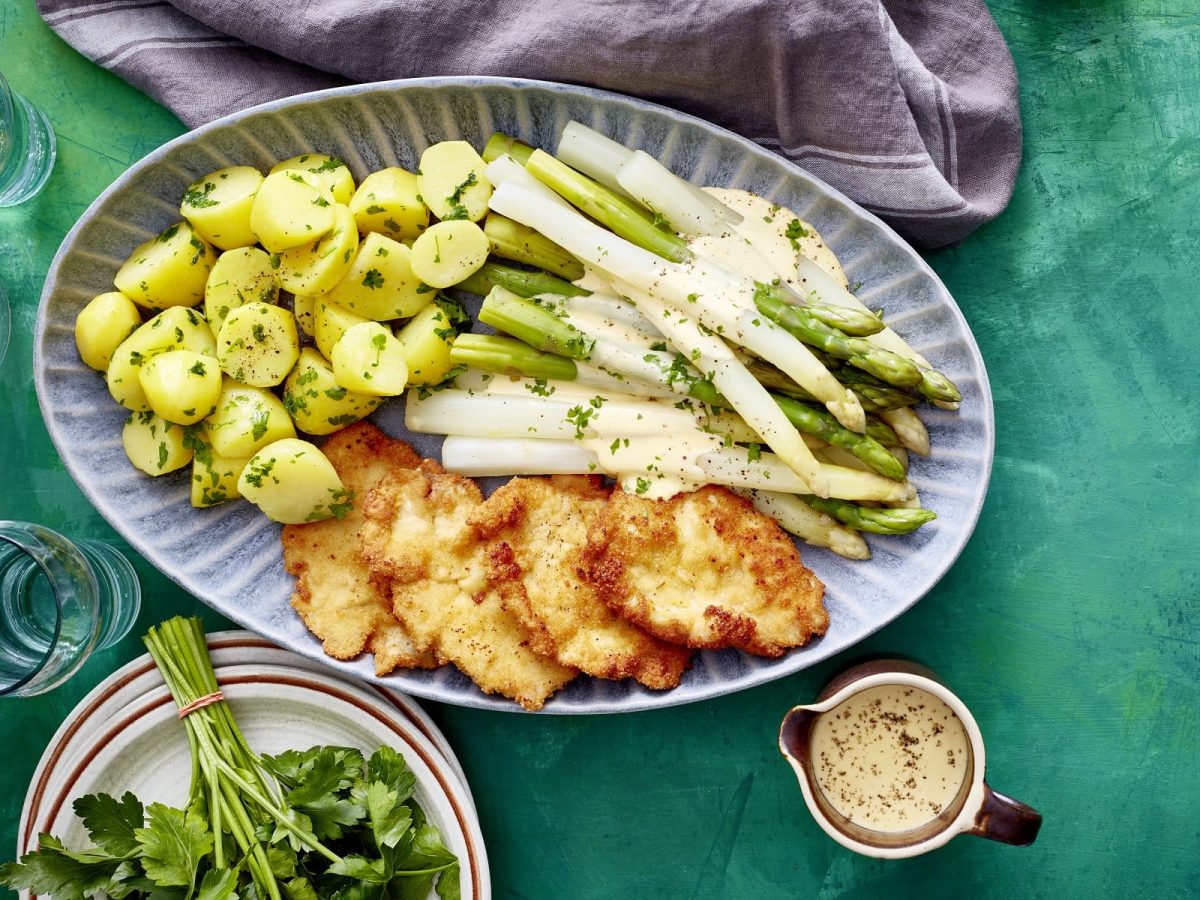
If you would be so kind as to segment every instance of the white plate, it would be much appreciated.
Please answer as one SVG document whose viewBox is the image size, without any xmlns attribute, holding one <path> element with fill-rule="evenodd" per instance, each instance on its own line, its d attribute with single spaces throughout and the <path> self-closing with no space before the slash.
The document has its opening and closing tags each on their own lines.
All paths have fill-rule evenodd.
<svg viewBox="0 0 1200 900">
<path fill-rule="evenodd" d="M 334 673 L 320 664 L 278 647 L 251 633 L 243 631 L 209 632 L 207 639 L 211 661 L 219 679 L 224 668 L 241 664 L 286 666 L 331 677 L 364 691 L 405 719 L 434 745 L 458 778 L 474 809 L 474 803 L 465 774 L 452 748 L 444 735 L 428 715 L 412 698 L 393 690 L 376 685 L 364 684 L 350 676 Z M 65 757 L 87 750 L 90 731 L 119 713 L 148 691 L 163 683 L 150 657 L 144 655 L 120 668 L 83 698 L 61 724 L 52 738 L 35 774 L 35 781 L 48 764 L 52 747 L 58 756 Z"/>
<path fill-rule="evenodd" d="M 411 716 L 403 703 L 393 704 L 373 689 L 301 667 L 255 662 L 228 663 L 213 667 L 247 741 L 256 751 L 270 754 L 322 744 L 353 746 L 367 753 L 386 743 L 402 754 L 417 778 L 416 797 L 462 864 L 462 897 L 486 900 L 491 894 L 486 853 L 472 799 L 458 772 L 424 732 L 434 726 L 426 719 Z M 29 786 L 18 832 L 18 856 L 34 848 L 38 833 L 52 832 L 71 846 L 85 845 L 87 838 L 70 805 L 76 797 L 100 791 L 118 796 L 129 789 L 145 802 L 159 801 L 178 806 L 185 800 L 190 772 L 190 752 L 174 704 L 147 656 L 113 674 L 77 706 L 50 742 Z M 241 642 L 234 651 L 248 654 L 255 648 Z M 225 634 L 226 644 L 239 636 Z"/>
<path fill-rule="evenodd" d="M 826 585 L 831 622 L 826 636 L 775 661 L 753 658 L 734 651 L 700 653 L 678 689 L 654 693 L 634 683 L 578 678 L 545 706 L 550 714 L 630 711 L 684 703 L 744 689 L 803 669 L 862 640 L 909 608 L 938 582 L 964 548 L 981 511 L 991 467 L 994 438 L 992 402 L 982 358 L 957 305 L 925 262 L 882 222 L 806 172 L 731 132 L 654 104 L 587 88 L 498 78 L 461 77 L 409 80 L 341 88 L 274 102 L 208 124 L 151 153 L 118 179 L 86 212 L 58 250 L 43 293 L 35 341 L 35 382 L 47 428 L 69 471 L 101 514 L 154 565 L 223 615 L 291 650 L 355 676 L 443 702 L 513 711 L 517 704 L 484 695 L 452 667 L 376 677 L 368 656 L 347 663 L 329 660 L 288 604 L 293 582 L 283 569 L 278 527 L 244 502 L 195 511 L 189 504 L 188 471 L 151 480 L 130 466 L 120 446 L 120 428 L 126 414 L 109 397 L 100 376 L 81 365 L 72 337 L 75 315 L 92 296 L 111 289 L 112 276 L 133 248 L 179 219 L 178 200 L 191 181 L 220 166 L 248 163 L 264 170 L 280 159 L 304 152 L 327 152 L 345 159 L 357 178 L 384 166 L 415 168 L 422 149 L 437 140 L 464 139 L 480 147 L 494 129 L 551 149 L 567 120 L 577 119 L 633 147 L 643 148 L 695 183 L 750 189 L 797 212 L 820 230 L 868 305 L 885 309 L 889 322 L 963 390 L 961 412 L 924 411 L 935 451 L 929 459 L 914 458 L 911 479 L 939 519 L 912 535 L 870 538 L 875 557 L 867 563 L 848 561 L 826 551 L 805 549 L 804 558 Z M 385 432 L 409 440 L 426 456 L 438 456 L 441 438 L 405 432 L 402 400 L 387 404 L 373 417 Z"/>
</svg>

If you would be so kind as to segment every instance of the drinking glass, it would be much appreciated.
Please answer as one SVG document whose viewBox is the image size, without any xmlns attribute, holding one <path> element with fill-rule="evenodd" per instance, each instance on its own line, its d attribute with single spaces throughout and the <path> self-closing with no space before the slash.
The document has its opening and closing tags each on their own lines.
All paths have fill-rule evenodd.
<svg viewBox="0 0 1200 900">
<path fill-rule="evenodd" d="M 74 542 L 44 526 L 24 522 L 0 521 L 0 696 L 32 696 L 58 687 L 80 668 L 92 651 L 110 646 L 129 632 L 140 610 L 141 592 L 136 573 L 126 558 L 115 549 L 98 541 L 84 540 Z"/>
<path fill-rule="evenodd" d="M 55 136 L 46 115 L 10 88 L 0 73 L 0 207 L 14 206 L 31 198 L 41 189 L 52 170 L 56 154 Z"/>
</svg>

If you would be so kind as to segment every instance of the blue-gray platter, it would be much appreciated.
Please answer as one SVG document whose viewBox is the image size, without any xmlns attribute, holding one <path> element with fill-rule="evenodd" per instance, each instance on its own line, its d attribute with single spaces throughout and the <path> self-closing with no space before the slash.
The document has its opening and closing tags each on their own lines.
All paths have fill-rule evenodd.
<svg viewBox="0 0 1200 900">
<path fill-rule="evenodd" d="M 933 587 L 960 555 L 980 515 L 992 463 L 994 436 L 992 401 L 982 357 L 961 312 L 942 283 L 916 253 L 882 222 L 803 170 L 731 132 L 669 109 L 620 95 L 574 86 L 499 78 L 447 77 L 346 87 L 272 102 L 213 122 L 163 146 L 132 167 L 96 200 L 67 236 L 52 265 L 42 297 L 35 342 L 36 387 L 47 427 L 69 471 L 101 515 L 156 567 L 223 615 L 293 651 L 364 679 L 378 681 L 416 696 L 473 707 L 517 710 L 515 703 L 484 695 L 453 667 L 376 677 L 369 656 L 343 663 L 328 659 L 287 602 L 293 585 L 282 564 L 278 527 L 245 502 L 198 511 L 190 506 L 187 470 L 153 480 L 131 468 L 119 437 L 126 413 L 110 399 L 101 376 L 80 362 L 72 336 L 75 315 L 91 297 L 111 289 L 113 275 L 134 247 L 179 219 L 179 197 L 196 178 L 220 167 L 244 163 L 266 170 L 277 161 L 304 152 L 330 153 L 346 161 L 357 179 L 388 165 L 414 169 L 423 149 L 438 140 L 465 139 L 480 148 L 495 129 L 552 150 L 563 125 L 575 118 L 631 147 L 643 148 L 693 183 L 749 189 L 789 208 L 819 228 L 867 305 L 884 309 L 890 324 L 960 386 L 964 396 L 960 412 L 923 408 L 934 450 L 929 458 L 913 457 L 911 480 L 939 519 L 908 537 L 870 537 L 873 559 L 855 563 L 823 550 L 803 548 L 804 558 L 826 585 L 831 624 L 826 636 L 777 660 L 753 658 L 736 651 L 701 652 L 678 689 L 656 693 L 633 683 L 579 678 L 546 705 L 547 713 L 572 714 L 631 711 L 685 703 L 739 690 L 796 672 L 855 644 L 904 612 Z M 377 424 L 395 437 L 410 438 L 403 426 L 402 403 L 397 400 L 376 413 Z M 437 455 L 438 439 L 419 435 L 412 443 L 427 455 Z"/>
</svg>

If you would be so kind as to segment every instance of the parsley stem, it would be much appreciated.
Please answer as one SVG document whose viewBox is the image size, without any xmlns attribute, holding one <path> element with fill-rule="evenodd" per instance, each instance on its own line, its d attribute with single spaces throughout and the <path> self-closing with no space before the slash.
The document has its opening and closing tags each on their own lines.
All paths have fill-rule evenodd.
<svg viewBox="0 0 1200 900">
<path fill-rule="evenodd" d="M 326 847 L 312 833 L 300 828 L 293 823 L 289 815 L 260 793 L 223 760 L 215 757 L 215 764 L 229 780 L 239 787 L 244 794 L 254 801 L 265 811 L 276 819 L 277 823 L 306 846 L 324 856 L 332 862 L 341 862 L 342 858 Z"/>
<path fill-rule="evenodd" d="M 402 870 L 394 873 L 395 876 L 403 877 L 407 877 L 431 874 L 447 870 L 457 864 L 457 860 L 435 867 L 417 870 Z"/>
</svg>

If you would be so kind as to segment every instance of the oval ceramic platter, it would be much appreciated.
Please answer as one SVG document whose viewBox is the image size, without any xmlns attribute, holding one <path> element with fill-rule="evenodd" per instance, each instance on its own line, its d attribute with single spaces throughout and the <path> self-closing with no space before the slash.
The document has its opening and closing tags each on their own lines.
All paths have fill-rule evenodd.
<svg viewBox="0 0 1200 900">
<path fill-rule="evenodd" d="M 437 727 L 409 697 L 318 670 L 308 661 L 241 631 L 210 635 L 210 652 L 216 676 L 252 749 L 269 754 L 326 743 L 355 747 L 368 754 L 385 742 L 401 753 L 416 777 L 416 797 L 450 849 L 461 859 L 461 897 L 485 900 L 491 896 L 488 862 L 474 804 L 458 763 Z M 117 797 L 129 789 L 146 803 L 157 801 L 176 806 L 185 803 L 191 767 L 188 741 L 164 682 L 147 654 L 117 671 L 88 694 L 65 719 L 45 750 L 29 786 L 18 830 L 18 856 L 35 848 L 39 833 L 54 833 L 69 847 L 85 847 L 88 838 L 71 805 L 81 795 L 103 792 Z"/>
<path fill-rule="evenodd" d="M 411 80 L 341 88 L 271 103 L 214 122 L 165 145 L 137 163 L 96 200 L 64 241 L 52 265 L 42 298 L 35 345 L 35 382 L 46 424 L 66 466 L 93 504 L 138 551 L 181 586 L 229 618 L 295 652 L 368 680 L 376 680 L 369 657 L 342 664 L 327 659 L 288 604 L 293 581 L 283 570 L 278 527 L 244 502 L 199 511 L 190 507 L 187 474 L 149 479 L 129 466 L 119 440 L 125 413 L 109 398 L 101 376 L 82 365 L 73 343 L 73 318 L 92 296 L 111 289 L 113 275 L 134 247 L 179 219 L 179 199 L 191 181 L 219 167 L 243 163 L 266 170 L 278 160 L 305 152 L 325 152 L 344 159 L 358 179 L 383 166 L 415 167 L 424 148 L 440 140 L 465 139 L 479 148 L 496 129 L 553 151 L 562 126 L 574 118 L 631 147 L 643 148 L 693 183 L 749 189 L 791 209 L 820 229 L 868 306 L 884 308 L 890 324 L 960 386 L 965 398 L 958 413 L 922 408 L 935 450 L 929 459 L 914 458 L 911 479 L 938 519 L 911 536 L 871 538 L 872 560 L 851 562 L 825 551 L 805 548 L 803 557 L 825 584 L 831 623 L 826 636 L 775 661 L 729 651 L 700 653 L 678 689 L 657 694 L 633 683 L 579 678 L 546 705 L 549 714 L 631 711 L 684 703 L 735 691 L 798 671 L 860 641 L 905 611 L 936 584 L 961 552 L 978 519 L 990 474 L 994 440 L 992 400 L 980 352 L 957 305 L 929 267 L 885 224 L 806 172 L 731 132 L 663 107 L 598 90 L 530 81 L 466 77 Z M 390 675 L 382 682 L 417 696 L 468 706 L 517 711 L 517 705 L 484 694 L 449 666 L 437 670 Z M 410 440 L 425 456 L 438 456 L 441 438 L 406 433 L 401 400 L 379 410 L 374 419 L 388 434 Z"/>
</svg>

